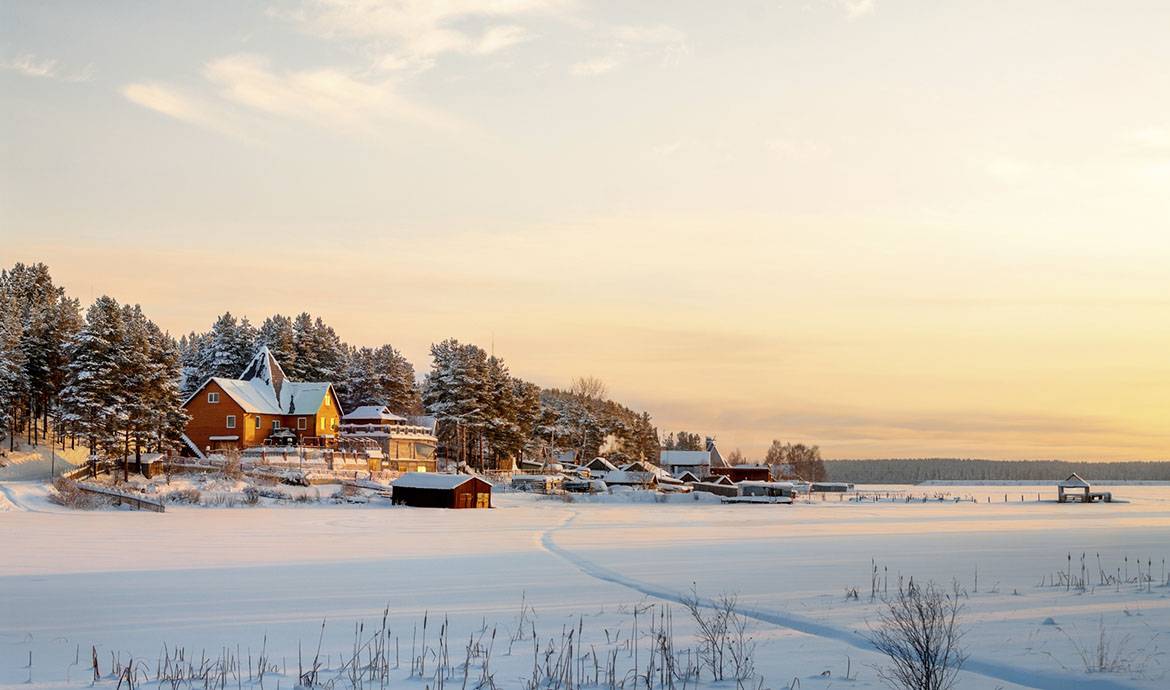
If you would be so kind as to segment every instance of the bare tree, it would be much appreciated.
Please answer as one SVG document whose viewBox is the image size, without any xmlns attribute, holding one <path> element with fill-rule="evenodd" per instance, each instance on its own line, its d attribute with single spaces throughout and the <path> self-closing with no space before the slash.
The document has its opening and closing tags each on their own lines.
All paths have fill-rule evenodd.
<svg viewBox="0 0 1170 690">
<path fill-rule="evenodd" d="M 869 639 L 876 649 L 887 656 L 890 664 L 877 669 L 878 675 L 889 687 L 901 690 L 948 690 L 954 686 L 957 675 L 967 657 L 960 647 L 963 632 L 959 625 L 959 615 L 962 609 L 957 588 L 951 593 L 942 592 L 932 583 L 917 586 L 912 579 L 906 587 L 900 587 L 896 597 L 887 603 L 877 626 L 871 626 Z"/>
<path fill-rule="evenodd" d="M 602 400 L 606 398 L 608 394 L 608 389 L 605 383 L 599 378 L 592 376 L 581 376 L 572 380 L 570 387 L 570 393 L 587 398 Z"/>
</svg>

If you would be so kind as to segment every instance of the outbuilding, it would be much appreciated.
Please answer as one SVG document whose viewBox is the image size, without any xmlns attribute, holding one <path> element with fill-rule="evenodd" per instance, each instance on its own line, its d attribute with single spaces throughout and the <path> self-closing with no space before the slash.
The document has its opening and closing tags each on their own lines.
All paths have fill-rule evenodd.
<svg viewBox="0 0 1170 690">
<path fill-rule="evenodd" d="M 393 503 L 417 507 L 460 509 L 467 508 L 491 508 L 492 484 L 474 475 L 458 474 L 441 474 L 412 471 L 391 482 Z"/>
</svg>

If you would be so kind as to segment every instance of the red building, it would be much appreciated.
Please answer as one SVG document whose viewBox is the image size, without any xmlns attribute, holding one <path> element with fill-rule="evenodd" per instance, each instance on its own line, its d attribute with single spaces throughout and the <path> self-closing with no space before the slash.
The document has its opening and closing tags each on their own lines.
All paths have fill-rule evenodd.
<svg viewBox="0 0 1170 690">
<path fill-rule="evenodd" d="M 208 451 L 240 449 L 262 445 L 276 431 L 286 430 L 283 435 L 294 437 L 300 444 L 330 446 L 335 444 L 342 411 L 332 384 L 327 382 L 297 382 L 289 380 L 267 347 L 262 347 L 238 379 L 211 377 L 184 402 L 184 408 L 190 417 L 184 437 L 188 450 L 198 454 Z"/>
</svg>

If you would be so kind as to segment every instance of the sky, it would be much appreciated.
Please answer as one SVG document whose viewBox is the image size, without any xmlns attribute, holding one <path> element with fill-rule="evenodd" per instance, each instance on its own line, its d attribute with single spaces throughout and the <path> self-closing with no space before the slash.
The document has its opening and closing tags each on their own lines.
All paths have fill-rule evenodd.
<svg viewBox="0 0 1170 690">
<path fill-rule="evenodd" d="M 519 377 L 562 388 L 579 374 L 603 378 L 614 398 L 651 413 L 662 431 L 694 430 L 758 458 L 773 439 L 819 444 L 826 457 L 1170 459 L 1170 4 L 1163 2 L 809 0 L 805 2 L 587 2 L 583 0 L 52 2 L 0 1 L 0 264 L 40 261 L 83 303 L 104 293 L 136 304 L 175 335 L 208 328 L 217 314 L 319 313 L 354 345 L 394 344 L 425 371 L 430 344 L 451 336 L 495 350 Z"/>
</svg>

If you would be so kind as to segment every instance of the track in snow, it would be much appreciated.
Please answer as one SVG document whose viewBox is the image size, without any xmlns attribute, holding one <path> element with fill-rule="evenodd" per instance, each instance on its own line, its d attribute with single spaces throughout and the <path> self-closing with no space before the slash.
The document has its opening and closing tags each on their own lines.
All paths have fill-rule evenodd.
<svg viewBox="0 0 1170 690">
<path fill-rule="evenodd" d="M 1014 684 L 1044 690 L 1131 690 L 1132 686 L 1101 678 L 1088 679 L 1070 675 L 1032 670 L 972 657 L 963 664 L 963 671 Z M 678 591 L 629 578 L 616 571 L 601 566 L 556 544 L 554 533 L 570 526 L 577 516 L 575 511 L 561 524 L 541 534 L 540 543 L 546 551 L 566 561 L 585 574 L 596 579 L 618 585 L 645 595 L 681 605 L 686 595 Z M 793 630 L 805 634 L 844 643 L 867 652 L 874 652 L 872 644 L 864 637 L 854 632 L 817 622 L 800 616 L 752 607 L 739 607 L 739 612 L 746 617 L 768 624 Z M 700 602 L 706 606 L 712 606 L 710 599 Z"/>
</svg>

